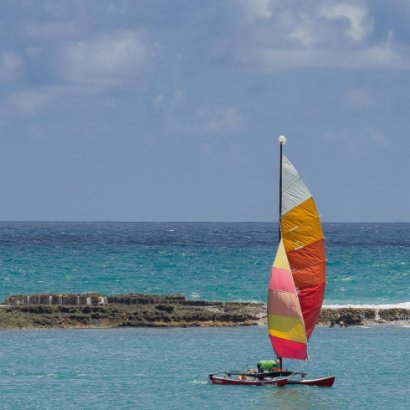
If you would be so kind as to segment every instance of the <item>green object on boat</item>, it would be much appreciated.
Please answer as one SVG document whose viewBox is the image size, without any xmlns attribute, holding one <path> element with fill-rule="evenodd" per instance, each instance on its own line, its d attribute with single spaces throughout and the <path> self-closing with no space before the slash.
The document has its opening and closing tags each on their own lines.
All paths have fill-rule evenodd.
<svg viewBox="0 0 410 410">
<path fill-rule="evenodd" d="M 257 367 L 259 372 L 268 371 L 273 370 L 271 369 L 278 368 L 279 366 L 278 361 L 274 359 L 270 360 L 262 360 L 257 363 Z"/>
</svg>

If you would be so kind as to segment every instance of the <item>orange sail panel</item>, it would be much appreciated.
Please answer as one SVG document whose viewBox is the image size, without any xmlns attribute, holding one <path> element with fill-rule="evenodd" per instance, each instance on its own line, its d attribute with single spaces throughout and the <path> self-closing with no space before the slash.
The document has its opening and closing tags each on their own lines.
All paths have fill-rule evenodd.
<svg viewBox="0 0 410 410">
<path fill-rule="evenodd" d="M 272 346 L 278 357 L 298 359 L 307 359 L 307 340 L 304 321 L 297 293 L 283 242 L 281 241 L 279 245 L 276 257 L 273 265 L 269 284 L 267 314 L 268 312 L 268 330 Z"/>
<path fill-rule="evenodd" d="M 300 175 L 287 158 L 283 155 L 282 166 L 282 198 L 281 221 L 281 235 L 297 291 L 305 326 L 307 339 L 311 336 L 322 306 L 324 295 L 326 279 L 326 262 L 323 233 L 319 217 L 312 195 L 304 183 Z"/>
</svg>

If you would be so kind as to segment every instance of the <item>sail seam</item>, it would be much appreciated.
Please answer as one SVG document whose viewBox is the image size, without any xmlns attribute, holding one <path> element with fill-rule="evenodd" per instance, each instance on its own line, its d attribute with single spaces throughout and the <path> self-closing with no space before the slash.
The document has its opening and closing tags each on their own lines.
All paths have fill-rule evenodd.
<svg viewBox="0 0 410 410">
<path fill-rule="evenodd" d="M 295 286 L 295 291 L 288 291 L 281 289 L 273 289 L 269 288 L 268 290 L 270 290 L 276 292 L 286 293 L 288 294 L 295 295 L 296 293 L 296 288 Z"/>
<path fill-rule="evenodd" d="M 287 192 L 288 188 L 289 188 L 296 184 L 297 182 L 302 181 L 303 185 L 305 185 L 306 186 L 303 180 L 300 175 L 299 173 L 298 176 L 296 180 L 295 180 L 286 187 L 282 189 L 282 193 L 285 192 Z"/>
<path fill-rule="evenodd" d="M 311 218 L 306 220 L 306 222 L 297 226 L 293 227 L 285 232 L 285 233 L 290 232 L 292 232 L 306 225 L 310 222 L 314 220 L 316 220 L 320 221 L 320 220 L 319 216 L 315 216 Z M 291 210 L 284 214 L 285 215 L 291 211 Z"/>
<path fill-rule="evenodd" d="M 323 259 L 316 263 L 300 268 L 291 269 L 292 275 L 295 272 L 299 270 L 303 270 L 319 265 L 324 263 L 325 261 L 326 263 L 326 259 Z"/>
</svg>

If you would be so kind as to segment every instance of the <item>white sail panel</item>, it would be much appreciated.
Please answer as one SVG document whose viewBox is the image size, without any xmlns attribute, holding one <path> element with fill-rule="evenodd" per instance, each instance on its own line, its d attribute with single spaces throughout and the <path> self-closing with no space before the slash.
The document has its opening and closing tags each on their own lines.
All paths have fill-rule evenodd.
<svg viewBox="0 0 410 410">
<path fill-rule="evenodd" d="M 308 199 L 312 196 L 309 190 L 304 183 L 299 173 L 298 172 L 287 158 L 287 157 L 283 155 L 282 164 L 282 209 L 281 211 L 282 215 Z"/>
</svg>

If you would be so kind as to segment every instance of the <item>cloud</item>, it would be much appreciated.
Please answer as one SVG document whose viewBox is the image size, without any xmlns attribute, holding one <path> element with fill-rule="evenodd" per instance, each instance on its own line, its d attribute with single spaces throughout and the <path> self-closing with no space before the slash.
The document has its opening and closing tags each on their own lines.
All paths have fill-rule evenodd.
<svg viewBox="0 0 410 410">
<path fill-rule="evenodd" d="M 327 68 L 350 69 L 410 69 L 410 59 L 405 55 L 392 48 L 389 44 L 377 46 L 354 50 L 340 50 L 334 49 L 330 50 L 318 49 L 259 49 L 247 55 L 240 54 L 236 57 L 244 64 L 256 65 L 265 71 L 286 69 L 309 68 Z"/>
<path fill-rule="evenodd" d="M 167 97 L 163 93 L 157 94 L 153 101 L 153 105 L 156 109 L 173 110 L 177 109 L 182 107 L 185 101 L 185 96 L 183 90 L 179 89 L 174 91 L 173 96 Z"/>
<path fill-rule="evenodd" d="M 372 95 L 371 90 L 364 88 L 356 88 L 348 90 L 345 96 L 344 100 L 346 105 L 350 108 L 357 110 L 361 110 L 366 109 L 374 105 L 376 101 Z"/>
<path fill-rule="evenodd" d="M 230 16 L 231 26 L 226 37 L 220 40 L 218 49 L 218 58 L 222 61 L 241 66 L 261 72 L 270 72 L 275 70 L 316 68 L 359 69 L 410 69 L 410 50 L 408 45 L 395 41 L 394 26 L 381 37 L 379 17 L 372 4 L 362 0 L 350 1 L 319 0 L 313 3 L 298 0 L 289 2 L 284 0 L 254 2 L 246 0 L 241 0 L 240 17 L 232 12 Z M 259 17 L 258 24 L 255 24 L 255 17 Z M 232 9 L 236 2 L 231 0 Z"/>
<path fill-rule="evenodd" d="M 272 15 L 271 4 L 271 0 L 238 0 L 235 5 L 239 7 L 247 20 L 252 23 L 255 19 L 269 19 Z"/>
<path fill-rule="evenodd" d="M 19 55 L 15 53 L 7 51 L 3 51 L 5 52 L 0 53 L 0 83 L 8 82 L 16 78 L 18 75 L 22 66 L 22 61 Z"/>
<path fill-rule="evenodd" d="M 363 153 L 368 153 L 372 150 L 380 150 L 385 149 L 389 145 L 387 136 L 380 130 L 373 127 L 369 127 L 358 131 L 356 136 L 350 139 L 348 150 L 352 155 L 353 152 L 355 156 L 359 156 Z"/>
<path fill-rule="evenodd" d="M 317 41 L 313 32 L 311 28 L 307 26 L 302 25 L 294 30 L 294 31 L 290 33 L 289 38 L 295 40 L 303 46 L 309 46 L 313 45 Z"/>
<path fill-rule="evenodd" d="M 23 27 L 23 30 L 26 35 L 31 41 L 36 40 L 52 42 L 60 40 L 66 40 L 70 38 L 77 38 L 82 31 L 80 27 L 73 22 L 60 22 L 62 21 L 54 22 L 45 21 L 37 22 L 39 21 L 34 21 L 27 24 Z"/>
<path fill-rule="evenodd" d="M 244 121 L 234 108 L 229 108 L 220 110 L 210 109 L 201 109 L 197 111 L 196 116 L 198 123 L 200 129 L 205 132 L 230 132 L 243 130 L 244 126 Z"/>
<path fill-rule="evenodd" d="M 21 124 L 28 119 L 39 119 L 39 113 L 43 114 L 47 112 L 52 102 L 62 96 L 66 98 L 65 94 L 48 87 L 40 87 L 21 90 L 13 91 L 3 96 L 0 100 L 0 124 L 12 123 L 16 121 Z"/>
<path fill-rule="evenodd" d="M 369 140 L 375 145 L 379 147 L 386 147 L 388 144 L 388 140 L 386 136 L 384 134 L 377 130 L 369 130 L 368 135 Z"/>
<path fill-rule="evenodd" d="M 49 109 L 52 108 L 55 101 L 71 101 L 73 97 L 84 96 L 84 89 L 80 86 L 66 86 L 56 85 L 54 86 L 43 86 L 33 87 L 11 91 L 10 93 L 5 93 L 0 100 L 0 120 L 6 122 L 23 119 L 39 118 L 39 113 L 49 115 Z"/>
<path fill-rule="evenodd" d="M 355 41 L 360 41 L 368 34 L 371 29 L 370 19 L 367 15 L 367 12 L 360 6 L 347 3 L 338 3 L 325 6 L 321 11 L 320 15 L 325 18 L 333 20 L 337 20 L 339 19 L 348 21 L 349 25 L 345 32 L 348 37 Z"/>
<path fill-rule="evenodd" d="M 163 132 L 168 135 L 177 136 L 183 136 L 191 139 L 193 135 L 200 136 L 229 136 L 234 134 L 243 133 L 246 129 L 246 123 L 243 117 L 238 113 L 236 109 L 231 107 L 227 108 L 201 108 L 195 109 L 187 104 L 181 113 L 171 112 L 171 115 L 165 116 Z M 167 103 L 159 94 L 155 101 L 160 104 Z"/>
<path fill-rule="evenodd" d="M 52 95 L 48 93 L 43 90 L 28 90 L 26 91 L 13 92 L 9 97 L 9 101 L 10 107 L 19 112 L 23 114 L 31 115 L 41 109 L 52 99 Z"/>
<path fill-rule="evenodd" d="M 62 71 L 64 79 L 68 82 L 95 85 L 117 85 L 133 79 L 138 74 L 140 70 L 150 59 L 152 55 L 145 41 L 140 33 L 131 31 L 123 31 L 105 35 L 95 39 L 79 41 L 70 44 L 64 48 L 62 60 Z"/>
</svg>

